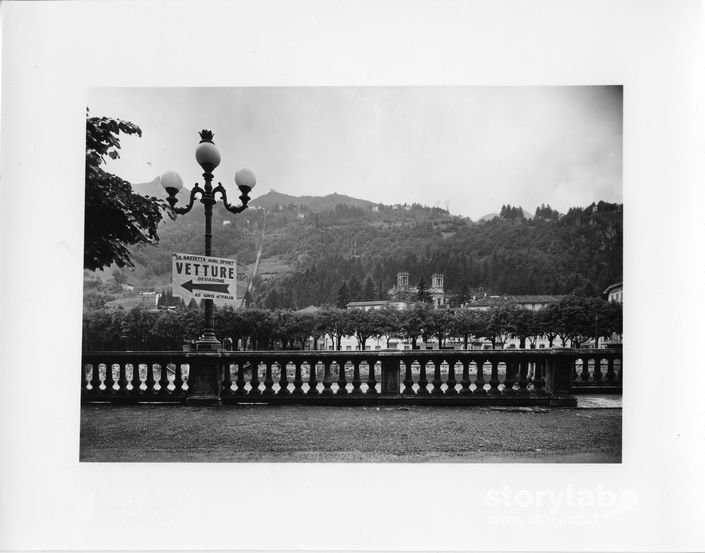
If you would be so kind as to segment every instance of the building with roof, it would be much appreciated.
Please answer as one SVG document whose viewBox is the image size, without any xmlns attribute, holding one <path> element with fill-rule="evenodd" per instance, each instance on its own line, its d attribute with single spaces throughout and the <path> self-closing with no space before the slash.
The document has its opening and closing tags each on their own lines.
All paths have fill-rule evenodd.
<svg viewBox="0 0 705 553">
<path fill-rule="evenodd" d="M 492 308 L 505 305 L 520 307 L 534 311 L 537 311 L 550 305 L 559 303 L 566 296 L 562 295 L 505 295 L 503 296 L 486 296 L 482 298 L 473 300 L 465 304 L 464 308 L 472 310 L 486 311 Z"/>
<path fill-rule="evenodd" d="M 398 310 L 402 310 L 407 308 L 409 302 L 401 301 L 379 300 L 374 300 L 372 301 L 356 301 L 346 303 L 346 309 L 361 309 L 366 311 L 383 309 L 389 307 Z"/>
<path fill-rule="evenodd" d="M 609 286 L 604 290 L 602 294 L 606 297 L 609 302 L 621 304 L 623 303 L 623 283 L 624 282 L 620 281 Z"/>
<path fill-rule="evenodd" d="M 432 281 L 431 286 L 428 291 L 429 295 L 431 298 L 432 302 L 436 308 L 447 306 L 447 296 L 444 287 L 444 273 L 434 273 L 432 276 Z"/>
</svg>

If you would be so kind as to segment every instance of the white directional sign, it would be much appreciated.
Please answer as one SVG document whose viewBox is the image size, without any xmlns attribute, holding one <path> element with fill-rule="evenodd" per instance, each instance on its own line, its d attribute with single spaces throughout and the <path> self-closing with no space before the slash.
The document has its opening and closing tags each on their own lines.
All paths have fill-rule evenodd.
<svg viewBox="0 0 705 553">
<path fill-rule="evenodd" d="M 212 299 L 215 305 L 235 305 L 237 301 L 236 284 L 237 273 L 236 260 L 187 254 L 174 253 L 172 257 L 172 293 L 181 297 L 186 304 L 195 298 L 198 302 L 202 299 Z"/>
</svg>

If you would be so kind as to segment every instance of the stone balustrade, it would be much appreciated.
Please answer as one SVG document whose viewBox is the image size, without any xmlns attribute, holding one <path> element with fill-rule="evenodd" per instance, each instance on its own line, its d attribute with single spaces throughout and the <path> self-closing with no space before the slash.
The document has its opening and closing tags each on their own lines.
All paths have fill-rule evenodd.
<svg viewBox="0 0 705 553">
<path fill-rule="evenodd" d="M 603 390 L 620 391 L 622 377 L 621 352 L 613 350 L 575 349 L 552 349 L 548 350 L 515 350 L 339 351 L 185 352 L 91 352 L 83 354 L 81 388 L 82 402 L 135 403 L 141 402 L 180 403 L 202 399 L 206 402 L 289 404 L 293 403 L 331 405 L 427 404 L 442 405 L 575 405 L 574 393 Z"/>
</svg>

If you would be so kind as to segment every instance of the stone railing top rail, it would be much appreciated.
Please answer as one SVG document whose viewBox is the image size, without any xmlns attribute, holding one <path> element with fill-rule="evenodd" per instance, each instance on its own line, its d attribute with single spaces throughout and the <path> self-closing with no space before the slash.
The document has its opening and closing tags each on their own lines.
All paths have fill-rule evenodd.
<svg viewBox="0 0 705 553">
<path fill-rule="evenodd" d="M 225 359 L 252 358 L 280 360 L 286 358 L 292 360 L 301 359 L 320 358 L 356 360 L 392 358 L 421 360 L 422 359 L 455 358 L 483 358 L 487 359 L 520 357 L 525 358 L 568 357 L 575 358 L 600 356 L 604 358 L 621 357 L 623 353 L 618 349 L 570 348 L 552 348 L 550 349 L 465 350 L 368 350 L 364 351 L 354 350 L 332 351 L 299 350 L 231 351 L 104 351 L 84 352 L 82 355 L 85 360 L 104 360 L 108 358 L 138 359 L 153 358 L 187 359 L 192 358 L 220 358 Z"/>
</svg>

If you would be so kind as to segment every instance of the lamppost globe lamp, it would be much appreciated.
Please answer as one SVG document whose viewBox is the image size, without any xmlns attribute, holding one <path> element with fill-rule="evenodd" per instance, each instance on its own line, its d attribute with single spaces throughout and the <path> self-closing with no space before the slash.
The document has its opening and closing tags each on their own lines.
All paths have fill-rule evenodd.
<svg viewBox="0 0 705 553">
<path fill-rule="evenodd" d="M 183 180 L 177 172 L 173 171 L 168 171 L 161 175 L 160 180 L 161 183 L 169 195 L 176 195 L 183 187 Z"/>
<path fill-rule="evenodd" d="M 200 132 L 201 140 L 195 152 L 196 159 L 199 164 L 205 170 L 203 171 L 212 172 L 220 163 L 221 157 L 219 152 L 213 141 L 213 132 L 205 130 Z"/>
<path fill-rule="evenodd" d="M 250 169 L 245 168 L 238 170 L 235 174 L 235 182 L 239 189 L 243 192 L 247 191 L 248 193 L 254 187 L 256 183 L 256 179 L 254 173 Z"/>
</svg>

